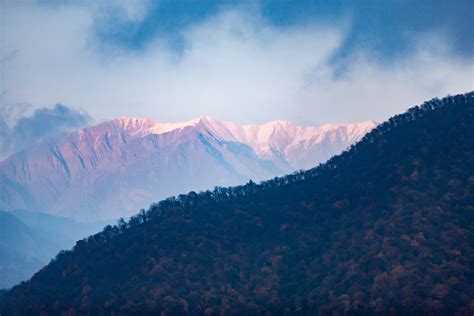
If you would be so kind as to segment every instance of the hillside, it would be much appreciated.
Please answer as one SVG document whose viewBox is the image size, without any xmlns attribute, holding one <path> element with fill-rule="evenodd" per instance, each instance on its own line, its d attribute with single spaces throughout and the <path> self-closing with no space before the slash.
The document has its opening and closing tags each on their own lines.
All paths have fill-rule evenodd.
<svg viewBox="0 0 474 316">
<path fill-rule="evenodd" d="M 474 311 L 474 216 L 474 92 L 430 101 L 380 125 L 349 150 L 313 169 L 256 185 L 251 182 L 244 186 L 178 196 L 161 202 L 135 216 L 128 222 L 120 221 L 117 226 L 105 228 L 103 232 L 77 243 L 73 251 L 63 252 L 29 281 L 14 288 L 1 298 L 0 312 L 8 315 L 47 312 L 142 314 L 148 313 L 217 315 L 222 314 L 328 314 L 332 312 L 366 314 L 456 314 L 471 315 Z"/>
<path fill-rule="evenodd" d="M 16 217 L 9 213 L 0 211 L 0 288 L 5 288 L 10 287 L 25 279 L 29 278 L 52 258 L 63 247 L 59 246 L 62 240 L 54 240 L 52 236 L 32 228 L 26 225 Z"/>
<path fill-rule="evenodd" d="M 16 210 L 12 212 L 0 211 L 0 289 L 12 287 L 22 281 L 29 279 L 36 272 L 45 265 L 62 249 L 70 249 L 74 245 L 75 241 L 100 230 L 106 224 L 102 223 L 79 223 L 68 219 L 55 217 L 50 215 L 22 210 Z"/>
<path fill-rule="evenodd" d="M 301 169 L 306 169 L 326 160 L 342 151 L 361 138 L 377 124 L 371 121 L 344 125 L 325 125 L 317 127 L 296 126 L 284 121 L 276 121 L 261 125 L 239 125 L 206 117 L 180 123 L 163 123 L 148 119 L 120 118 L 41 142 L 12 156 L 0 163 L 0 208 L 7 210 L 20 208 L 38 210 L 83 221 L 92 221 L 117 218 L 134 214 L 137 209 L 149 206 L 152 202 L 187 191 L 208 189 L 216 185 L 225 186 L 244 183 L 251 179 L 255 181 L 265 180 Z"/>
<path fill-rule="evenodd" d="M 56 240 L 63 242 L 63 246 L 67 244 L 66 248 L 72 247 L 76 241 L 99 231 L 107 224 L 111 221 L 85 222 L 79 222 L 68 218 L 56 216 L 40 212 L 37 212 L 26 210 L 17 209 L 9 212 L 28 226 L 36 230 L 44 232 L 55 236 Z"/>
</svg>

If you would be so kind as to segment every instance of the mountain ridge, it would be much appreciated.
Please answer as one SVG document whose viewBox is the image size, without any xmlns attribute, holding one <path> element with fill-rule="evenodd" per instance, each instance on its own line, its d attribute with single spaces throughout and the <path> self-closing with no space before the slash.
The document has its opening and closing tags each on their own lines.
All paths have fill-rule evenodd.
<svg viewBox="0 0 474 316">
<path fill-rule="evenodd" d="M 163 123 L 149 119 L 121 118 L 105 122 L 42 142 L 11 156 L 0 163 L 0 176 L 6 180 L 1 182 L 0 207 L 7 209 L 17 208 L 34 209 L 83 220 L 111 219 L 129 215 L 138 208 L 145 207 L 155 200 L 185 191 L 209 189 L 216 185 L 225 186 L 243 183 L 251 179 L 259 181 L 311 166 L 324 161 L 356 141 L 375 126 L 376 122 L 368 121 L 354 124 L 328 125 L 317 127 L 296 126 L 284 121 L 274 121 L 260 125 L 239 125 L 206 117 L 179 123 Z M 149 185 L 145 186 L 137 178 L 142 176 Z M 168 179 L 165 185 L 160 179 Z"/>
<path fill-rule="evenodd" d="M 472 314 L 474 293 L 472 264 L 474 260 L 472 240 L 474 229 L 473 206 L 474 174 L 474 92 L 427 102 L 381 124 L 351 148 L 310 170 L 267 181 L 197 193 L 193 192 L 164 200 L 132 217 L 128 222 L 123 221 L 77 243 L 72 251 L 63 252 L 29 281 L 0 296 L 0 311 L 16 313 L 53 313 L 196 314 L 394 314 Z"/>
</svg>

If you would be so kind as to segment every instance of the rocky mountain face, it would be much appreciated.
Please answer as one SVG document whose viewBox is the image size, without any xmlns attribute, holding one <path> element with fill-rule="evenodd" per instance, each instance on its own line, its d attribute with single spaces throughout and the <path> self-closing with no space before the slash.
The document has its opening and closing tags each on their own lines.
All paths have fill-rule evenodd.
<svg viewBox="0 0 474 316">
<path fill-rule="evenodd" d="M 11 156 L 0 163 L 0 207 L 7 210 L 17 208 L 33 209 L 81 220 L 111 219 L 129 215 L 157 200 L 183 192 L 211 189 L 215 186 L 225 186 L 243 183 L 249 180 L 260 181 L 302 169 L 306 169 L 325 161 L 357 141 L 377 125 L 372 121 L 343 125 L 325 125 L 317 127 L 296 126 L 286 121 L 275 121 L 260 125 L 239 125 L 206 117 L 201 117 L 190 121 L 179 123 L 162 123 L 149 119 L 120 118 L 44 141 Z"/>
</svg>

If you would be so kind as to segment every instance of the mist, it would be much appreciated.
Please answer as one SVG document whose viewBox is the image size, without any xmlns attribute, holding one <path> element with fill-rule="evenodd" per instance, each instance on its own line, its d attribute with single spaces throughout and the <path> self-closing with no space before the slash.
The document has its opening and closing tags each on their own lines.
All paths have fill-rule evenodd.
<svg viewBox="0 0 474 316">
<path fill-rule="evenodd" d="M 19 106 L 0 109 L 0 161 L 9 155 L 18 151 L 35 143 L 58 134 L 83 127 L 93 122 L 92 118 L 86 113 L 73 109 L 61 104 L 57 104 L 51 108 L 43 108 L 35 109 L 30 115 L 28 112 L 29 106 Z"/>
<path fill-rule="evenodd" d="M 35 2 L 7 5 L 8 13 L 5 17 L 5 45 L 1 48 L 4 83 L 2 103 L 9 106 L 25 103 L 38 107 L 45 104 L 63 103 L 82 109 L 99 121 L 122 116 L 149 117 L 163 121 L 181 121 L 204 115 L 240 123 L 260 123 L 277 119 L 289 120 L 297 124 L 315 125 L 327 123 L 346 123 L 370 119 L 381 121 L 429 98 L 465 92 L 472 89 L 473 59 L 454 54 L 449 36 L 440 31 L 406 34 L 406 44 L 411 48 L 387 61 L 362 43 L 360 47 L 341 58 L 352 24 L 350 16 L 323 22 L 316 21 L 285 27 L 278 27 L 271 23 L 254 8 L 222 8 L 216 14 L 179 29 L 179 48 L 157 34 L 139 50 L 128 49 L 112 42 L 103 41 L 97 34 L 99 29 L 119 27 L 106 18 L 106 12 L 113 12 L 120 21 L 140 22 L 146 14 L 146 1 L 132 9 L 124 3 L 104 2 L 99 6 L 89 2 L 58 5 L 42 5 Z"/>
</svg>

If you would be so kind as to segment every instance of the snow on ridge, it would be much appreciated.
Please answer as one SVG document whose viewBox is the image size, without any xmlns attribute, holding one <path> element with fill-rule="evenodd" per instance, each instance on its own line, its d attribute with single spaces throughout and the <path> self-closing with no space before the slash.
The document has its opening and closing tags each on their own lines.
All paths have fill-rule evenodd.
<svg viewBox="0 0 474 316">
<path fill-rule="evenodd" d="M 167 122 L 162 122 L 148 118 L 139 118 L 123 117 L 93 126 L 88 129 L 98 129 L 99 135 L 104 133 L 98 126 L 107 126 L 113 132 L 125 132 L 129 138 L 144 137 L 151 134 L 158 135 L 189 127 L 201 127 L 222 141 L 238 142 L 249 146 L 260 158 L 271 159 L 277 153 L 286 157 L 291 155 L 291 151 L 297 150 L 305 150 L 330 138 L 336 148 L 342 148 L 358 140 L 378 124 L 372 120 L 365 121 L 348 124 L 328 124 L 317 126 L 308 126 L 294 125 L 290 122 L 285 120 L 276 120 L 261 124 L 253 124 L 241 125 L 228 121 L 221 121 L 208 116 L 202 116 L 186 121 L 173 123 Z"/>
<path fill-rule="evenodd" d="M 99 218 L 108 219 L 128 215 L 154 201 L 184 192 L 211 188 L 216 185 L 224 186 L 240 184 L 251 179 L 259 181 L 303 169 L 311 168 L 337 154 L 361 138 L 377 124 L 369 121 L 352 124 L 326 125 L 315 127 L 294 125 L 287 121 L 274 121 L 259 125 L 241 125 L 204 116 L 183 122 L 165 123 L 150 119 L 122 117 L 42 142 L 13 155 L 0 164 L 0 173 L 15 185 L 3 187 L 5 194 L 0 197 L 0 207 L 6 209 L 40 207 L 54 214 L 81 219 Z"/>
<path fill-rule="evenodd" d="M 293 136 L 302 137 L 307 136 L 311 134 L 315 135 L 340 128 L 345 127 L 351 130 L 369 130 L 376 126 L 376 122 L 370 120 L 347 124 L 328 124 L 317 126 L 307 126 L 295 125 L 288 121 L 284 120 L 276 120 L 261 124 L 249 124 L 241 125 L 228 121 L 221 121 L 208 116 L 202 116 L 187 121 L 179 122 L 162 122 L 148 118 L 142 118 L 122 117 L 93 126 L 84 129 L 92 129 L 102 125 L 106 125 L 110 127 L 114 127 L 128 132 L 132 135 L 144 136 L 150 134 L 160 134 L 187 127 L 200 125 L 205 127 L 219 136 L 226 138 L 233 138 L 238 141 L 250 140 L 252 138 L 256 143 L 267 142 L 270 137 L 277 131 L 282 131 Z"/>
</svg>

